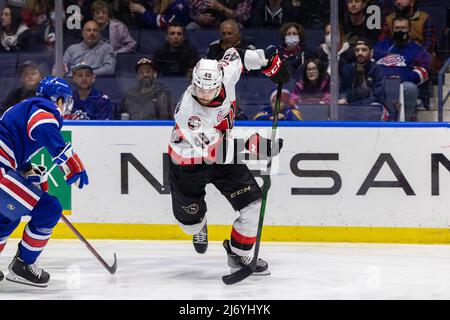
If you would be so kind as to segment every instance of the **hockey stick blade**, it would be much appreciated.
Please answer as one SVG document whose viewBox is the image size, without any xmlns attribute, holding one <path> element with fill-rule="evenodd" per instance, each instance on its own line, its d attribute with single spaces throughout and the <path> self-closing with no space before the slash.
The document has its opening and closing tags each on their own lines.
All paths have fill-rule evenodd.
<svg viewBox="0 0 450 320">
<path fill-rule="evenodd" d="M 117 264 L 116 253 L 114 253 L 114 262 L 112 266 L 106 265 L 105 267 L 107 270 L 111 275 L 115 274 L 115 273 L 117 269 Z"/>
<path fill-rule="evenodd" d="M 106 262 L 100 255 L 90 244 L 83 236 L 73 225 L 63 214 L 61 218 L 63 221 L 71 230 L 78 238 L 81 242 L 83 242 L 88 249 L 104 267 L 112 276 L 116 271 L 117 269 L 117 260 L 115 252 L 114 255 L 114 262 L 112 266 L 109 266 Z"/>
<path fill-rule="evenodd" d="M 230 285 L 237 283 L 245 279 L 251 275 L 254 271 L 252 268 L 251 264 L 248 265 L 233 273 L 228 275 L 223 276 L 222 279 L 225 284 Z"/>
</svg>

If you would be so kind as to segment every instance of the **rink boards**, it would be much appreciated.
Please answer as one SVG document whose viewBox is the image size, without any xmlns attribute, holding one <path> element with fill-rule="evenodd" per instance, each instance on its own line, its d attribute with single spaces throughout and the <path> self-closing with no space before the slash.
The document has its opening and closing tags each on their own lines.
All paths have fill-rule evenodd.
<svg viewBox="0 0 450 320">
<path fill-rule="evenodd" d="M 437 243 L 450 243 L 449 221 L 450 169 L 450 140 L 448 124 L 364 124 L 341 123 L 334 125 L 327 123 L 300 123 L 293 128 L 281 123 L 277 133 L 285 140 L 281 155 L 273 162 L 272 185 L 268 197 L 263 235 L 263 241 L 307 241 Z M 70 208 L 68 217 L 87 238 L 134 239 L 191 239 L 182 233 L 172 215 L 167 166 L 167 146 L 173 123 L 137 122 L 73 122 L 62 129 L 71 132 L 71 140 L 84 162 L 89 174 L 90 185 L 81 191 L 72 187 Z M 230 205 L 213 186 L 208 186 L 206 200 L 208 208 L 207 216 L 211 240 L 220 240 L 229 237 L 231 223 L 237 216 Z M 257 130 L 265 136 L 270 136 L 270 123 L 260 122 L 256 128 L 251 121 L 235 128 L 235 137 L 245 137 Z M 74 238 L 69 230 L 60 223 L 53 235 L 58 238 Z M 252 161 L 248 165 L 259 173 L 267 167 L 264 161 Z"/>
</svg>

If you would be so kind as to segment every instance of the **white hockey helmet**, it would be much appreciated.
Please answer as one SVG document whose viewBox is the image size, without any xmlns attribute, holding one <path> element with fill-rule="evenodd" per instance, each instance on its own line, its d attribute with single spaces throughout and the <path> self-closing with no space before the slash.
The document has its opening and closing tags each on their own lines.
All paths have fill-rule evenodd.
<svg viewBox="0 0 450 320">
<path fill-rule="evenodd" d="M 220 92 L 221 87 L 222 83 L 223 74 L 222 70 L 219 65 L 217 60 L 205 59 L 201 59 L 197 64 L 193 70 L 192 77 L 192 83 L 193 93 L 195 96 L 204 100 L 213 100 Z"/>
</svg>

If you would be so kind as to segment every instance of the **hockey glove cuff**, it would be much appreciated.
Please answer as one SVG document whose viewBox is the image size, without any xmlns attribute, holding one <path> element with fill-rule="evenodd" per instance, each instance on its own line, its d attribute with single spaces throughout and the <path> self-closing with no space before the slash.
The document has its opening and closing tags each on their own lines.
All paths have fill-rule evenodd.
<svg viewBox="0 0 450 320">
<path fill-rule="evenodd" d="M 269 156 L 274 157 L 279 154 L 280 151 L 283 146 L 283 139 L 279 138 L 275 140 L 275 147 L 272 151 L 272 143 L 271 139 L 267 139 L 261 136 L 257 133 L 253 133 L 245 143 L 245 148 L 252 154 L 256 154 L 261 157 L 264 156 Z"/>
<path fill-rule="evenodd" d="M 45 166 L 41 165 L 32 164 L 32 168 L 25 174 L 25 178 L 29 181 L 34 185 L 41 189 L 44 193 L 48 191 L 48 174 L 47 169 Z"/>
<path fill-rule="evenodd" d="M 286 83 L 289 81 L 290 75 L 290 65 L 287 63 L 283 63 L 280 58 L 278 54 L 274 54 L 269 60 L 266 66 L 261 69 L 262 73 L 269 77 L 274 83 L 282 83 L 280 82 Z"/>
<path fill-rule="evenodd" d="M 66 183 L 70 185 L 76 182 L 79 189 L 82 189 L 85 185 L 89 184 L 89 181 L 87 173 L 81 160 L 78 155 L 75 151 L 70 143 L 68 143 L 61 153 L 52 159 L 54 163 L 58 165 L 65 175 Z"/>
</svg>

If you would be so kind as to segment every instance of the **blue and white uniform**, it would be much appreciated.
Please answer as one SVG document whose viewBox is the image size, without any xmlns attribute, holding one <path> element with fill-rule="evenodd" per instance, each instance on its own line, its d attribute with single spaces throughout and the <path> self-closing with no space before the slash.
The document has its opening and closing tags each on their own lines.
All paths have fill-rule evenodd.
<svg viewBox="0 0 450 320">
<path fill-rule="evenodd" d="M 62 208 L 58 199 L 48 194 L 41 183 L 41 178 L 46 180 L 45 170 L 40 176 L 36 175 L 30 162 L 32 156 L 43 148 L 47 149 L 57 165 L 70 167 L 70 161 L 75 153 L 69 144 L 65 143 L 60 131 L 63 124 L 63 117 L 55 102 L 44 94 L 43 97 L 34 97 L 23 101 L 9 108 L 0 120 L 0 252 L 2 251 L 10 234 L 17 228 L 22 216 L 28 215 L 32 217 L 24 231 L 22 240 L 19 244 L 19 257 L 27 264 L 33 264 L 44 248 L 51 235 L 53 227 L 58 223 L 62 213 Z M 86 179 L 83 184 L 88 184 L 86 172 L 81 164 Z M 79 172 L 76 178 L 85 179 Z M 72 156 L 68 156 L 68 150 L 72 151 Z M 63 94 L 56 92 L 57 96 L 63 96 Z M 30 177 L 39 179 L 38 183 Z"/>
</svg>

